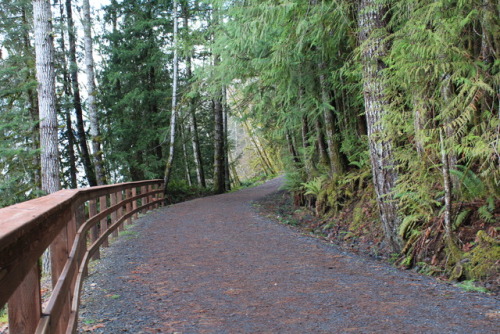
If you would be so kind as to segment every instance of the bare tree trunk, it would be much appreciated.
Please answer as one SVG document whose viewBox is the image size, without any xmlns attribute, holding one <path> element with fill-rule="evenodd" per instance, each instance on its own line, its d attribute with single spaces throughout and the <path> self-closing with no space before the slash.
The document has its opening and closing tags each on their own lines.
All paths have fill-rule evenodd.
<svg viewBox="0 0 500 334">
<path fill-rule="evenodd" d="M 164 183 L 164 189 L 165 195 L 167 192 L 167 188 L 171 177 L 172 167 L 174 156 L 176 123 L 177 107 L 177 93 L 178 71 L 178 54 L 177 47 L 178 31 L 177 8 L 177 0 L 174 0 L 173 5 L 174 41 L 174 52 L 173 75 L 172 98 L 172 108 L 170 122 L 170 131 L 169 154 L 167 161 L 165 170 Z"/>
<path fill-rule="evenodd" d="M 191 132 L 191 142 L 193 150 L 194 159 L 196 170 L 197 180 L 199 185 L 204 188 L 206 187 L 205 177 L 198 133 L 198 128 L 196 116 L 196 109 L 195 102 L 194 98 L 189 98 L 189 115 L 190 119 L 189 124 Z M 189 34 L 189 10 L 187 1 L 182 1 L 181 6 L 183 14 L 183 20 L 185 29 Z M 192 78 L 192 60 L 191 55 L 188 55 L 186 59 L 187 64 L 186 67 L 187 80 L 190 81 Z"/>
<path fill-rule="evenodd" d="M 41 175 L 41 182 L 42 190 L 48 194 L 56 192 L 60 189 L 58 138 L 58 130 L 56 104 L 53 36 L 52 17 L 50 1 L 46 0 L 33 0 L 34 32 L 34 36 L 36 60 L 36 76 L 38 84 L 39 117 L 40 121 Z M 49 251 L 45 251 L 43 258 L 43 272 L 49 273 L 51 264 Z"/>
<path fill-rule="evenodd" d="M 96 181 L 98 185 L 106 184 L 106 177 L 103 165 L 100 132 L 98 115 L 96 103 L 96 96 L 97 92 L 95 82 L 93 51 L 93 45 L 91 27 L 91 18 L 89 0 L 83 0 L 83 13 L 84 17 L 83 21 L 84 33 L 84 41 L 85 57 L 87 81 L 88 97 L 88 109 L 90 121 L 90 133 L 92 141 L 93 156 L 95 169 Z"/>
<path fill-rule="evenodd" d="M 36 60 L 36 75 L 38 83 L 38 94 L 40 126 L 41 156 L 42 184 L 42 190 L 49 194 L 60 190 L 58 139 L 58 129 L 56 109 L 55 75 L 54 66 L 54 48 L 53 41 L 52 16 L 50 2 L 46 0 L 33 0 L 34 29 Z"/>
<path fill-rule="evenodd" d="M 359 10 L 359 38 L 362 49 L 363 80 L 364 96 L 373 178 L 381 219 L 387 242 L 394 252 L 399 252 L 402 246 L 402 242 L 398 234 L 400 219 L 398 215 L 398 205 L 392 194 L 398 178 L 397 170 L 394 162 L 393 147 L 393 142 L 390 138 L 382 137 L 384 132 L 383 117 L 388 111 L 388 107 L 385 94 L 385 88 L 382 71 L 385 67 L 383 59 L 387 52 L 387 47 L 384 40 L 387 34 L 382 32 L 386 29 L 385 15 L 387 10 L 376 0 L 361 0 Z"/>
<path fill-rule="evenodd" d="M 83 113 L 79 88 L 78 77 L 78 68 L 76 54 L 76 40 L 74 24 L 72 13 L 72 0 L 66 0 L 66 8 L 68 24 L 69 50 L 71 79 L 73 91 L 73 102 L 76 115 L 78 139 L 80 148 L 82 162 L 84 167 L 85 173 L 90 186 L 95 186 L 97 183 L 87 143 L 86 135 L 83 118 Z"/>
</svg>

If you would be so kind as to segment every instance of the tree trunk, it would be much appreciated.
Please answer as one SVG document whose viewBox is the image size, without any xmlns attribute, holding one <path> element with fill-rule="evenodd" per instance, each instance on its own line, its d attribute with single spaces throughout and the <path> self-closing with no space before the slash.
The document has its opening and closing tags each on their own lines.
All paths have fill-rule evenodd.
<svg viewBox="0 0 500 334">
<path fill-rule="evenodd" d="M 71 0 L 66 0 L 66 8 L 68 24 L 69 49 L 70 63 L 70 70 L 73 92 L 73 102 L 76 115 L 78 139 L 79 143 L 82 161 L 86 176 L 90 186 L 95 186 L 97 183 L 90 156 L 87 142 L 83 118 L 83 113 L 79 88 L 78 77 L 78 68 L 76 56 L 76 40 L 74 24 L 72 13 L 72 4 Z"/>
<path fill-rule="evenodd" d="M 172 168 L 175 150 L 175 134 L 176 130 L 177 100 L 177 92 L 178 70 L 178 57 L 177 44 L 178 32 L 177 9 L 177 0 L 174 0 L 173 5 L 174 42 L 173 78 L 172 95 L 172 108 L 170 122 L 170 131 L 169 154 L 167 161 L 165 170 L 164 183 L 164 192 L 166 195 L 168 185 L 171 178 Z"/>
<path fill-rule="evenodd" d="M 106 178 L 103 164 L 100 133 L 99 122 L 96 103 L 96 96 L 97 92 L 95 82 L 93 51 L 93 45 L 91 27 L 91 20 L 89 0 L 83 0 L 83 13 L 84 17 L 83 21 L 84 33 L 84 41 L 85 57 L 87 81 L 88 97 L 87 102 L 90 121 L 90 133 L 92 141 L 93 155 L 95 170 L 96 181 L 98 185 L 106 184 Z"/>
<path fill-rule="evenodd" d="M 214 193 L 219 194 L 226 192 L 225 183 L 225 167 L 224 144 L 224 127 L 223 110 L 221 98 L 221 92 L 216 95 L 213 101 L 214 125 L 215 125 L 214 134 Z"/>
<path fill-rule="evenodd" d="M 300 164 L 301 162 L 297 152 L 292 138 L 289 132 L 287 130 L 286 137 L 290 153 L 292 156 L 293 160 L 295 164 Z"/>
<path fill-rule="evenodd" d="M 327 146 L 325 142 L 321 121 L 320 122 L 319 116 L 316 121 L 316 127 L 317 141 L 318 149 L 320 157 L 320 163 L 326 166 L 330 166 L 328 151 Z"/>
<path fill-rule="evenodd" d="M 58 138 L 58 129 L 56 109 L 55 75 L 54 66 L 54 50 L 53 39 L 52 18 L 50 2 L 46 0 L 33 0 L 34 29 L 34 35 L 36 58 L 36 75 L 38 83 L 38 92 L 41 150 L 42 190 L 47 193 L 52 193 L 60 190 L 59 165 Z"/>
<path fill-rule="evenodd" d="M 325 124 L 325 134 L 328 147 L 328 154 L 329 156 L 331 175 L 339 175 L 344 173 L 346 168 L 344 160 L 340 150 L 340 146 L 339 141 L 336 137 L 336 133 L 338 128 L 337 122 L 330 108 L 331 95 L 324 72 L 327 64 L 321 63 L 319 66 L 320 73 L 319 78 L 321 92 L 323 113 Z"/>
<path fill-rule="evenodd" d="M 182 143 L 183 155 L 184 161 L 184 165 L 186 177 L 187 182 L 190 187 L 193 185 L 191 177 L 191 173 L 189 161 L 188 156 L 186 141 L 184 130 L 184 126 L 181 126 L 179 129 L 180 134 Z"/>
<path fill-rule="evenodd" d="M 195 164 L 198 183 L 201 187 L 206 188 L 206 184 L 204 171 L 202 158 L 201 154 L 200 145 L 196 115 L 196 109 L 195 102 L 194 98 L 189 98 L 189 114 L 190 120 L 189 124 L 191 132 L 191 142 L 193 150 L 194 160 Z M 187 34 L 189 34 L 189 10 L 187 1 L 182 1 L 181 4 L 182 8 L 184 25 Z M 190 82 L 192 79 L 192 60 L 191 55 L 188 55 L 186 59 L 187 63 L 187 80 Z"/>
<path fill-rule="evenodd" d="M 374 186 L 386 239 L 389 245 L 395 253 L 401 250 L 402 242 L 398 234 L 400 219 L 398 215 L 398 205 L 394 197 L 393 193 L 398 177 L 398 173 L 394 162 L 393 143 L 391 139 L 383 136 L 384 129 L 383 118 L 388 111 L 388 105 L 385 94 L 385 88 L 382 71 L 385 67 L 383 59 L 387 52 L 384 39 L 387 35 L 385 18 L 386 10 L 377 0 L 361 0 L 359 10 L 359 38 L 362 49 L 361 54 L 365 108 Z"/>
<path fill-rule="evenodd" d="M 226 87 L 223 87 L 223 107 L 224 129 L 224 155 L 225 159 L 224 163 L 225 169 L 224 173 L 225 175 L 225 185 L 226 191 L 231 190 L 230 171 L 229 160 L 229 142 L 228 137 L 229 133 L 228 128 L 228 123 L 229 107 L 227 101 L 227 94 Z"/>
<path fill-rule="evenodd" d="M 441 154 L 442 166 L 443 182 L 445 193 L 444 197 L 445 201 L 444 221 L 445 233 L 446 238 L 450 239 L 451 235 L 451 226 L 452 204 L 451 183 L 450 174 L 450 170 L 449 161 L 446 153 L 443 136 L 443 129 L 439 129 Z"/>
<path fill-rule="evenodd" d="M 73 189 L 77 188 L 77 174 L 76 159 L 74 147 L 76 141 L 73 132 L 71 114 L 70 108 L 65 104 L 62 108 L 64 111 L 64 116 L 66 124 L 66 137 L 68 142 L 67 147 L 67 152 L 69 163 L 69 169 L 70 175 L 69 186 Z M 61 63 L 63 82 L 63 90 L 66 97 L 71 98 L 71 84 L 68 71 L 67 60 L 67 55 L 65 43 L 65 33 L 63 25 L 61 23 L 60 35 L 61 33 L 60 43 L 60 47 L 62 55 L 62 65 Z M 64 7 L 61 0 L 59 3 L 60 15 L 62 19 L 64 16 Z"/>
<path fill-rule="evenodd" d="M 39 114 L 37 94 L 34 89 L 30 88 L 26 90 L 29 103 L 29 110 L 31 121 L 33 125 L 32 132 L 32 147 L 35 151 L 40 149 L 40 133 Z M 31 54 L 33 49 L 30 42 L 29 30 L 24 28 L 23 37 L 24 55 L 26 68 L 30 69 L 27 73 L 27 81 L 31 80 L 35 74 L 31 71 Z M 34 183 L 33 188 L 37 189 L 41 189 L 41 164 L 39 155 L 35 154 L 33 158 L 33 171 L 34 169 L 33 177 Z M 23 5 L 21 11 L 23 26 L 28 27 L 29 25 L 26 15 L 26 9 Z"/>
</svg>

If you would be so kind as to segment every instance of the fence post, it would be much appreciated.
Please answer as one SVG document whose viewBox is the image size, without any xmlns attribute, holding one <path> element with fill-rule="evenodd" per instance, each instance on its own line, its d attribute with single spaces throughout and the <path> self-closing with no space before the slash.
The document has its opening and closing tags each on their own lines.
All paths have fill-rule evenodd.
<svg viewBox="0 0 500 334">
<path fill-rule="evenodd" d="M 124 214 L 123 209 L 123 205 L 120 205 L 120 206 L 117 212 L 117 218 L 120 219 Z M 123 192 L 121 189 L 118 193 L 117 191 L 117 202 L 119 203 L 123 201 Z M 119 231 L 123 231 L 124 227 L 124 223 L 121 223 L 118 229 Z"/>
<path fill-rule="evenodd" d="M 100 222 L 100 234 L 102 235 L 107 231 L 108 227 L 108 218 L 106 215 Z M 100 208 L 99 212 L 106 210 L 107 206 L 107 197 L 105 196 L 101 196 L 100 199 Z M 109 247 L 108 237 L 103 241 L 102 246 L 105 247 Z"/>
<path fill-rule="evenodd" d="M 132 210 L 132 204 L 131 202 L 127 202 L 126 207 L 126 213 L 130 213 Z M 126 199 L 128 199 L 132 197 L 132 191 L 129 187 L 127 190 L 126 188 Z M 132 224 L 132 217 L 131 217 L 127 219 L 127 223 L 128 225 Z"/>
<path fill-rule="evenodd" d="M 89 218 L 90 218 L 94 217 L 97 213 L 97 204 L 96 199 L 93 199 L 89 201 Z M 95 224 L 91 227 L 90 234 L 90 239 L 91 243 L 94 243 L 99 237 L 99 232 L 97 224 Z M 96 260 L 100 259 L 100 249 L 98 248 L 95 253 L 92 257 L 92 260 Z"/>
<path fill-rule="evenodd" d="M 136 200 L 135 199 L 132 203 L 132 208 L 133 210 L 137 209 L 138 205 L 138 201 Z M 132 189 L 132 195 L 134 198 L 137 194 L 137 187 L 134 186 Z M 138 213 L 135 213 L 133 216 L 134 219 L 138 219 Z"/>
<path fill-rule="evenodd" d="M 111 193 L 110 196 L 110 203 L 111 207 L 115 206 L 117 203 L 117 193 Z M 112 224 L 116 223 L 117 219 L 117 213 L 119 210 L 120 209 L 115 209 L 117 210 L 112 211 L 111 216 L 111 224 Z M 118 229 L 115 229 L 112 233 L 112 235 L 114 238 L 118 237 Z"/>
<path fill-rule="evenodd" d="M 10 333 L 34 333 L 41 317 L 41 303 L 40 280 L 40 274 L 41 270 L 39 260 L 37 262 L 26 276 L 8 301 L 8 308 L 9 330 Z"/>
<path fill-rule="evenodd" d="M 143 206 L 147 204 L 148 202 L 148 197 L 146 196 L 143 195 L 145 195 L 147 191 L 147 187 L 146 186 L 142 186 L 140 190 L 141 194 L 141 195 L 145 196 L 141 198 L 141 206 Z M 143 214 L 147 212 L 150 209 L 148 208 L 147 208 L 142 211 Z"/>
</svg>

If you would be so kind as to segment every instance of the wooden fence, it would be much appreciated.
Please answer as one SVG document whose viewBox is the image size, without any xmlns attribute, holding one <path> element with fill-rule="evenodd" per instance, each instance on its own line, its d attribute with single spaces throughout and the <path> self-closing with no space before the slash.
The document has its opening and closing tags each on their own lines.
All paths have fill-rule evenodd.
<svg viewBox="0 0 500 334">
<path fill-rule="evenodd" d="M 116 237 L 125 223 L 130 223 L 138 214 L 162 205 L 163 198 L 163 180 L 152 180 L 72 190 L 63 190 L 47 196 L 0 209 L 0 308 L 8 304 L 9 332 L 13 334 L 48 333 L 75 333 L 77 325 L 80 294 L 90 258 L 99 258 L 99 247 L 108 245 L 108 238 L 111 234 Z M 52 292 L 42 311 L 40 263 L 41 255 L 50 248 Z"/>
</svg>

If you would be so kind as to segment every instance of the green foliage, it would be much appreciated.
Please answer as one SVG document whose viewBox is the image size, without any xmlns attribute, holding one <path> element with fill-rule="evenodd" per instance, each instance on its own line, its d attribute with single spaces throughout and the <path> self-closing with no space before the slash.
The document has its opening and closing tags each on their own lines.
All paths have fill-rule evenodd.
<svg viewBox="0 0 500 334">
<path fill-rule="evenodd" d="M 311 195 L 317 198 L 322 190 L 323 183 L 325 182 L 325 177 L 317 177 L 312 180 L 301 184 L 303 187 L 305 191 L 304 195 Z"/>
<path fill-rule="evenodd" d="M 486 293 L 490 292 L 486 288 L 478 286 L 475 284 L 475 280 L 465 280 L 465 281 L 455 284 L 456 286 L 461 288 L 465 291 L 472 292 L 477 292 Z"/>
<path fill-rule="evenodd" d="M 4 307 L 0 309 L 0 324 L 6 324 L 8 321 L 7 307 Z"/>
</svg>

